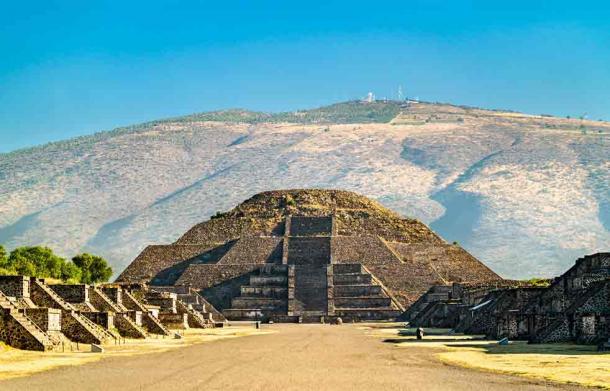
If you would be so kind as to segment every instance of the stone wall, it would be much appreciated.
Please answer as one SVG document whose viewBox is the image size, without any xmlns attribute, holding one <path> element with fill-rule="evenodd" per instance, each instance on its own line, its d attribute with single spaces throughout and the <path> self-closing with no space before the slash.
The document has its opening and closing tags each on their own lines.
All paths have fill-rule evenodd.
<svg viewBox="0 0 610 391">
<path fill-rule="evenodd" d="M 385 264 L 391 262 L 401 262 L 395 254 L 379 237 L 375 236 L 366 235 L 357 237 L 333 237 L 331 240 L 333 263 L 351 263 L 358 262 L 366 265 L 375 264 Z"/>
<path fill-rule="evenodd" d="M 94 344 L 102 344 L 108 336 L 88 327 L 87 323 L 82 320 L 83 315 L 78 314 L 73 311 L 62 311 L 61 325 L 62 333 L 66 335 L 71 340 L 75 342 Z"/>
<path fill-rule="evenodd" d="M 239 296 L 241 286 L 248 284 L 251 275 L 255 274 L 261 269 L 262 265 L 258 264 L 243 264 L 227 266 L 223 265 L 194 265 L 187 270 L 179 282 L 182 284 L 189 284 L 193 288 L 199 290 L 201 295 L 214 307 L 220 310 L 231 307 L 231 298 Z"/>
<path fill-rule="evenodd" d="M 124 305 L 123 304 L 123 292 L 121 288 L 120 287 L 110 286 L 103 286 L 101 289 L 104 294 L 114 303 L 120 306 Z"/>
<path fill-rule="evenodd" d="M 159 313 L 159 319 L 162 323 L 165 326 L 172 329 L 189 329 L 188 320 L 188 315 L 185 313 L 181 314 L 173 313 Z"/>
<path fill-rule="evenodd" d="M 29 319 L 45 332 L 61 331 L 61 310 L 57 309 L 47 308 L 29 308 L 24 311 Z"/>
<path fill-rule="evenodd" d="M 149 332 L 153 334 L 164 335 L 170 335 L 170 331 L 164 326 L 159 319 L 148 312 L 144 312 L 142 315 L 142 326 Z"/>
<path fill-rule="evenodd" d="M 90 301 L 89 290 L 89 285 L 83 284 L 56 284 L 50 286 L 61 298 L 69 303 L 81 303 Z"/>
<path fill-rule="evenodd" d="M 414 318 L 410 317 L 413 323 L 440 312 L 436 307 L 443 303 L 448 304 L 457 299 L 459 304 L 457 314 L 458 323 L 454 326 L 455 331 L 473 334 L 484 334 L 491 338 L 527 339 L 531 342 L 541 343 L 575 341 L 581 343 L 596 343 L 607 341 L 610 335 L 610 253 L 599 253 L 578 259 L 574 266 L 561 276 L 553 280 L 549 287 L 528 286 L 524 281 L 491 281 L 484 283 L 469 283 L 453 284 L 447 298 L 436 302 L 429 303 L 432 289 L 419 299 L 406 311 L 405 316 L 416 314 Z M 453 317 L 452 313 L 445 316 Z"/>
<path fill-rule="evenodd" d="M 499 276 L 459 246 L 442 243 L 423 243 L 409 244 L 396 242 L 392 242 L 387 244 L 396 252 L 403 262 L 416 264 L 427 263 L 437 276 L 437 278 L 447 282 L 457 282 L 462 283 L 475 282 L 480 284 L 484 282 L 499 281 L 503 280 Z"/>
<path fill-rule="evenodd" d="M 330 264 L 331 260 L 331 239 L 328 237 L 290 237 L 288 240 L 288 253 L 287 264 L 304 265 L 319 265 Z"/>
<path fill-rule="evenodd" d="M 224 256 L 219 260 L 218 264 L 241 264 L 245 263 L 254 264 L 277 263 L 281 263 L 282 255 L 282 237 L 243 237 L 238 240 Z"/>
<path fill-rule="evenodd" d="M 81 314 L 89 319 L 89 320 L 107 330 L 112 330 L 115 326 L 115 314 L 112 312 L 85 312 Z"/>
<path fill-rule="evenodd" d="M 7 296 L 22 298 L 30 298 L 29 277 L 23 276 L 0 276 L 0 292 L 2 292 Z"/>
<path fill-rule="evenodd" d="M 42 342 L 32 335 L 30 331 L 14 318 L 13 318 L 8 310 L 0 308 L 0 341 L 4 341 L 9 345 L 19 349 L 41 351 L 49 350 L 52 347 L 44 345 Z"/>
<path fill-rule="evenodd" d="M 153 245 L 146 247 L 142 253 L 121 273 L 117 279 L 118 282 L 128 281 L 132 282 L 149 281 L 159 274 L 163 270 L 178 266 L 182 263 L 193 259 L 216 246 L 195 244 L 196 245 Z"/>
<path fill-rule="evenodd" d="M 61 309 L 63 311 L 71 311 L 75 309 L 68 303 L 64 300 L 53 290 L 41 280 L 34 278 L 30 278 L 30 298 L 35 305 L 39 307 L 44 307 Z"/>
<path fill-rule="evenodd" d="M 229 280 L 243 275 L 261 268 L 261 264 L 257 264 L 243 263 L 245 264 L 234 265 L 200 264 L 190 265 L 182 275 L 175 285 L 188 285 L 199 290 L 204 290 L 221 284 Z"/>
<path fill-rule="evenodd" d="M 161 307 L 160 308 L 160 311 L 166 313 L 177 313 L 177 294 L 169 292 L 153 292 L 155 291 L 146 293 L 146 300 L 149 304 Z"/>
<path fill-rule="evenodd" d="M 238 217 L 230 219 L 213 219 L 197 225 L 192 228 L 176 241 L 176 244 L 206 244 L 208 245 L 227 242 L 225 241 L 236 239 L 242 236 L 282 236 L 284 233 L 284 226 L 282 216 L 266 216 L 261 218 L 253 217 Z"/>
<path fill-rule="evenodd" d="M 99 311 L 110 311 L 115 313 L 119 313 L 123 312 L 123 309 L 113 302 L 110 298 L 105 295 L 101 289 L 95 286 L 89 286 L 89 296 L 91 304 Z"/>
<path fill-rule="evenodd" d="M 126 314 L 117 314 L 114 319 L 114 323 L 120 334 L 124 337 L 128 338 L 141 339 L 146 338 L 147 335 L 144 329 L 140 326 Z"/>
</svg>

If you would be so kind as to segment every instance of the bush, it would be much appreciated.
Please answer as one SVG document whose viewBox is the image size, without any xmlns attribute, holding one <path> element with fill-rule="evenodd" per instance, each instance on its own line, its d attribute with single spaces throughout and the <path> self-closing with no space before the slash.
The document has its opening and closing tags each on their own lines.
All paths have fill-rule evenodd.
<svg viewBox="0 0 610 391">
<path fill-rule="evenodd" d="M 211 215 L 211 219 L 216 219 L 224 217 L 225 214 L 223 212 L 219 211 L 217 211 L 212 217 Z"/>
<path fill-rule="evenodd" d="M 72 258 L 73 263 L 81 270 L 80 282 L 89 284 L 108 281 L 112 275 L 112 269 L 108 264 L 106 260 L 99 256 L 83 253 Z"/>
<path fill-rule="evenodd" d="M 72 262 L 66 262 L 62 265 L 61 274 L 61 278 L 63 281 L 67 281 L 75 283 L 80 282 L 82 274 L 82 270 Z"/>
<path fill-rule="evenodd" d="M 36 246 L 32 247 L 20 247 L 13 250 L 9 255 L 7 269 L 16 271 L 15 273 L 29 276 L 33 276 L 45 278 L 53 278 L 60 279 L 62 274 L 62 265 L 67 261 L 58 256 L 48 247 L 43 247 Z"/>
<path fill-rule="evenodd" d="M 297 204 L 295 199 L 289 194 L 288 193 L 285 197 L 285 202 L 287 206 L 296 207 Z"/>
<path fill-rule="evenodd" d="M 50 248 L 37 246 L 29 247 L 20 247 L 13 250 L 7 258 L 5 248 L 0 245 L 0 275 L 21 275 L 45 278 L 51 278 L 73 283 L 87 283 L 106 282 L 112 274 L 112 269 L 104 259 L 98 256 L 87 254 L 81 254 L 75 257 L 72 262 L 58 256 Z"/>
<path fill-rule="evenodd" d="M 532 278 L 524 281 L 528 284 L 528 285 L 536 287 L 546 287 L 550 286 L 551 282 L 549 279 L 539 278 Z"/>
<path fill-rule="evenodd" d="M 5 248 L 1 245 L 0 246 L 0 268 L 5 268 L 7 265 L 8 260 L 7 255 Z"/>
</svg>

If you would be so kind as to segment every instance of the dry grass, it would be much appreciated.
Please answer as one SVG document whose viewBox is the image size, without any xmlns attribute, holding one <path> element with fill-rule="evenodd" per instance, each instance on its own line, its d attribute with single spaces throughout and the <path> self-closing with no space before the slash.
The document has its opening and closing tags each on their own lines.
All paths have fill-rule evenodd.
<svg viewBox="0 0 610 391">
<path fill-rule="evenodd" d="M 488 371 L 499 372 L 564 383 L 572 383 L 587 386 L 600 387 L 610 389 L 610 354 L 597 353 L 593 346 L 561 345 L 528 345 L 524 343 L 515 343 L 508 346 L 501 346 L 494 344 L 468 346 L 468 344 L 448 347 L 448 351 L 438 355 L 443 362 Z"/>
<path fill-rule="evenodd" d="M 394 343 L 401 348 L 420 347 L 443 349 L 437 356 L 444 363 L 480 370 L 521 376 L 534 379 L 610 389 L 610 354 L 596 352 L 596 348 L 592 346 L 565 344 L 551 344 L 531 345 L 521 341 L 513 342 L 506 346 L 501 346 L 493 341 L 476 339 L 476 336 L 458 335 L 448 335 L 430 330 L 421 342 L 416 340 L 408 329 L 396 330 L 387 329 L 381 330 L 376 329 L 370 332 L 377 337 L 388 337 L 392 334 L 395 338 L 385 340 Z"/>
<path fill-rule="evenodd" d="M 144 340 L 128 339 L 124 345 L 105 345 L 103 354 L 90 353 L 90 344 L 79 344 L 78 349 L 74 343 L 72 347 L 73 351 L 70 351 L 70 347 L 66 347 L 66 352 L 49 352 L 45 353 L 19 350 L 0 343 L 0 380 L 25 376 L 59 367 L 81 365 L 111 357 L 121 357 L 144 354 L 157 353 L 190 345 L 215 341 L 220 339 L 233 338 L 271 333 L 272 331 L 257 330 L 250 326 L 231 326 L 231 327 L 211 329 L 192 329 L 184 331 L 183 339 L 174 339 L 170 337 L 160 338 L 151 338 Z"/>
</svg>

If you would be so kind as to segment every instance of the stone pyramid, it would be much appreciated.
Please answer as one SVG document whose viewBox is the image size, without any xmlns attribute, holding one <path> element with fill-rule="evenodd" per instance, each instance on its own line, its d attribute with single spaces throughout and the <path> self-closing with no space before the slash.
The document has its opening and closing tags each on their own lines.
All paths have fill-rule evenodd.
<svg viewBox="0 0 610 391">
<path fill-rule="evenodd" d="M 318 321 L 323 318 L 341 317 L 345 320 L 393 319 L 433 285 L 461 282 L 492 282 L 501 278 L 462 248 L 445 242 L 421 222 L 400 216 L 366 197 L 348 191 L 308 189 L 272 191 L 258 194 L 226 213 L 220 213 L 192 228 L 173 244 L 148 246 L 116 280 L 122 282 L 147 282 L 152 285 L 169 286 L 187 285 L 200 291 L 203 296 L 230 319 L 249 319 L 285 321 Z"/>
</svg>

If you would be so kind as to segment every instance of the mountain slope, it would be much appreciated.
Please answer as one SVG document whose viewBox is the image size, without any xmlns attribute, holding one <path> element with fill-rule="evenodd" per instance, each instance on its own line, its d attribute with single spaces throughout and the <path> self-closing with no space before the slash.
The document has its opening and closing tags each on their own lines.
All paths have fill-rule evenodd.
<svg viewBox="0 0 610 391">
<path fill-rule="evenodd" d="M 67 256 L 84 249 L 106 255 L 120 272 L 148 243 L 171 243 L 188 228 L 219 211 L 226 211 L 253 194 L 269 189 L 314 187 L 353 190 L 371 197 L 399 213 L 420 219 L 449 241 L 456 241 L 505 277 L 550 276 L 562 272 L 577 255 L 603 249 L 609 242 L 610 127 L 608 123 L 475 109 L 440 104 L 383 102 L 371 104 L 350 102 L 296 113 L 268 114 L 236 110 L 201 114 L 150 123 L 7 154 L 0 154 L 0 242 L 12 247 L 23 244 L 48 244 Z"/>
</svg>

